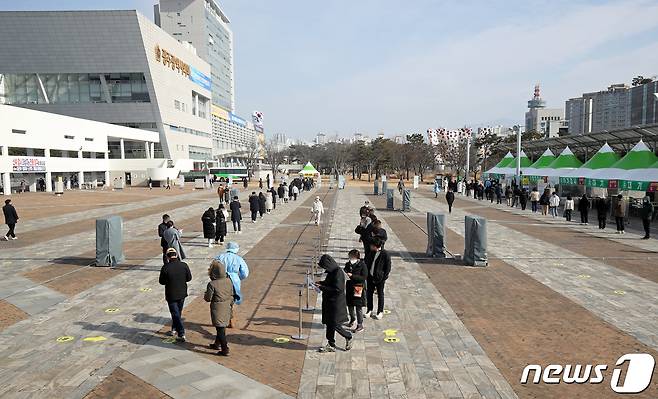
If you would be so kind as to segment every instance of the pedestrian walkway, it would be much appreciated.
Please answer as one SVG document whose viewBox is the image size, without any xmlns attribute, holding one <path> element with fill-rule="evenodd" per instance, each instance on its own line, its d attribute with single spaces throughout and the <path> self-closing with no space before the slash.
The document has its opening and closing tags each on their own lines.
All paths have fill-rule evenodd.
<svg viewBox="0 0 658 399">
<path fill-rule="evenodd" d="M 320 312 L 316 311 L 303 370 L 299 398 L 482 398 L 516 398 L 515 393 L 416 262 L 412 261 L 395 233 L 389 229 L 386 250 L 401 256 L 394 256 L 392 272 L 386 286 L 386 314 L 382 320 L 365 320 L 365 332 L 356 334 L 353 350 L 346 352 L 339 349 L 336 353 L 318 353 L 317 348 L 323 343 L 324 335 Z M 330 236 L 328 250 L 341 265 L 347 260 L 347 250 L 362 247 L 353 231 L 358 221 L 358 210 L 366 198 L 358 188 L 347 188 L 338 192 L 340 207 L 336 210 Z M 315 307 L 321 309 L 321 295 Z M 387 337 L 393 342 L 384 342 Z M 338 337 L 338 345 L 343 344 Z"/>
<path fill-rule="evenodd" d="M 162 288 L 157 282 L 162 256 L 156 256 L 145 263 L 145 267 L 128 270 L 47 310 L 13 325 L 0 333 L 0 396 L 9 398 L 32 397 L 52 398 L 57 397 L 82 398 L 116 368 L 129 359 L 128 368 L 147 357 L 158 356 L 169 358 L 171 347 L 162 345 L 162 337 L 155 333 L 169 321 L 169 314 L 162 296 Z M 206 272 L 210 258 L 220 252 L 221 248 L 210 249 L 205 246 L 187 246 L 188 263 L 194 277 L 189 287 L 189 302 L 204 291 L 207 281 Z M 229 240 L 239 242 L 242 251 L 247 251 L 296 208 L 299 202 L 282 207 L 258 223 L 256 229 L 245 225 L 245 234 L 228 236 Z M 184 377 L 184 373 L 175 382 L 167 381 L 165 393 L 175 398 L 191 397 L 193 393 L 200 397 L 217 397 L 208 392 L 217 380 L 209 381 L 207 376 Z M 237 377 L 233 372 L 195 354 L 194 363 L 198 362 L 215 377 L 226 374 L 224 381 L 233 382 L 236 396 L 248 397 L 250 392 L 264 392 L 255 381 Z M 153 229 L 154 221 L 138 219 L 128 223 L 126 238 L 147 228 Z M 193 214 L 197 216 L 204 205 L 200 204 L 172 211 L 172 217 L 181 217 Z M 149 374 L 143 376 L 146 382 L 157 386 L 165 375 L 172 379 L 177 376 L 170 374 Z M 143 346 L 151 349 L 135 354 Z M 182 361 L 189 362 L 190 356 L 184 355 Z M 161 348 L 163 354 L 153 354 Z M 155 239 L 153 245 L 159 245 Z M 163 371 L 154 366 L 154 370 Z"/>
<path fill-rule="evenodd" d="M 94 209 L 87 210 L 80 212 L 74 212 L 42 218 L 34 219 L 21 219 L 18 226 L 22 234 L 37 230 L 41 230 L 56 227 L 67 223 L 76 222 L 82 220 L 101 217 L 122 212 L 164 204 L 170 202 L 194 199 L 208 198 L 211 194 L 205 190 L 201 190 L 184 194 L 180 194 L 173 196 L 161 196 L 142 201 L 126 203 L 121 205 L 99 206 Z M 80 201 L 84 201 L 85 190 L 74 193 L 80 197 Z M 107 192 L 106 195 L 111 196 L 113 192 Z"/>
<path fill-rule="evenodd" d="M 504 258 L 506 262 L 559 293 L 579 304 L 604 320 L 629 334 L 653 349 L 658 349 L 658 318 L 646 316 L 649 314 L 658 314 L 658 284 L 628 272 L 619 269 L 594 259 L 587 258 L 546 241 L 523 234 L 496 221 L 490 221 L 487 225 L 487 232 L 489 256 Z M 413 208 L 423 213 L 441 211 L 447 213 L 447 204 L 418 194 L 413 197 Z M 473 213 L 454 207 L 452 214 L 447 215 L 449 228 L 464 237 L 464 216 Z"/>
</svg>

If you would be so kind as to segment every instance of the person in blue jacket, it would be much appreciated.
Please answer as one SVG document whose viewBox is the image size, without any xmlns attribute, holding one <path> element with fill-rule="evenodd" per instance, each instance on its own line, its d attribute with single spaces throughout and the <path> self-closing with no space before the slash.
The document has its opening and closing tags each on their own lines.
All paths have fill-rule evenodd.
<svg viewBox="0 0 658 399">
<path fill-rule="evenodd" d="M 234 304 L 238 305 L 242 303 L 241 284 L 241 280 L 246 279 L 249 275 L 249 271 L 248 266 L 242 257 L 238 255 L 239 249 L 239 245 L 235 242 L 228 242 L 226 252 L 214 257 L 226 266 L 226 271 L 228 276 L 231 280 L 235 293 Z M 230 322 L 227 328 L 232 328 L 237 325 L 236 316 L 236 308 L 232 305 L 232 313 Z"/>
<path fill-rule="evenodd" d="M 433 190 L 435 194 L 435 198 L 438 198 L 438 193 L 440 192 L 441 188 L 441 183 L 439 179 L 437 178 L 436 180 L 435 178 Z"/>
</svg>

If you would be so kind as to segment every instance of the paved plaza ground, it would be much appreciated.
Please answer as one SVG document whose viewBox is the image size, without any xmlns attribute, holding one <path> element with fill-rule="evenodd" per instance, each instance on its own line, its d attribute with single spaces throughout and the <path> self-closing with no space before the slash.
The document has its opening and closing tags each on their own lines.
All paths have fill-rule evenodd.
<svg viewBox="0 0 658 399">
<path fill-rule="evenodd" d="M 206 208 L 218 205 L 215 192 L 134 188 L 122 191 L 67 192 L 62 198 L 40 193 L 12 196 L 20 217 L 16 241 L 0 241 L 0 398 L 580 398 L 611 398 L 623 396 L 612 392 L 609 381 L 617 358 L 627 353 L 648 353 L 658 360 L 658 240 L 643 240 L 632 231 L 622 237 L 605 230 L 458 196 L 447 224 L 447 248 L 452 255 L 464 253 L 464 215 L 487 217 L 489 266 L 466 267 L 457 259 L 427 259 L 426 212 L 448 212 L 442 195 L 437 199 L 426 184 L 413 191 L 411 211 L 386 210 L 386 197 L 372 195 L 372 185 L 349 182 L 345 190 L 329 189 L 326 183 L 292 203 L 278 205 L 276 211 L 254 224 L 248 222 L 247 191 L 240 191 L 244 219 L 243 234 L 229 234 L 228 240 L 238 242 L 252 272 L 243 285 L 244 303 L 237 308 L 238 325 L 227 331 L 232 356 L 221 358 L 206 346 L 215 338 L 207 304 L 203 300 L 210 258 L 222 251 L 221 247 L 208 248 L 202 237 L 200 216 Z M 387 248 L 394 263 L 386 288 L 386 314 L 382 320 L 366 319 L 364 332 L 356 334 L 353 350 L 345 352 L 339 336 L 337 353 L 317 353 L 325 335 L 320 320 L 321 297 L 309 292 L 309 305 L 317 310 L 302 313 L 304 340 L 276 340 L 298 334 L 299 297 L 306 306 L 305 274 L 321 253 L 329 253 L 342 265 L 351 248 L 362 248 L 354 229 L 358 221 L 358 208 L 369 199 L 388 232 Z M 168 213 L 184 231 L 183 240 L 193 276 L 184 312 L 187 343 L 170 343 L 165 335 L 171 319 L 157 280 L 162 261 L 156 229 L 162 213 Z M 608 364 L 602 384 L 520 384 L 521 373 L 527 364 Z M 95 218 L 115 214 L 123 217 L 125 264 L 112 268 L 89 267 L 95 256 Z M 310 223 L 310 206 L 316 194 L 322 198 L 327 212 L 320 228 Z M 654 369 L 652 385 L 641 393 L 624 397 L 658 398 L 658 371 Z"/>
</svg>

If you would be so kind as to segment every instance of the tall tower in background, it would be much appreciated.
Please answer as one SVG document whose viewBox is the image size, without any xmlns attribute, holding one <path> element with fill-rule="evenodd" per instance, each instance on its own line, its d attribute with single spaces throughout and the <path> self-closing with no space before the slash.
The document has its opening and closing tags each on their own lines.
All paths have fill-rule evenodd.
<svg viewBox="0 0 658 399">
<path fill-rule="evenodd" d="M 194 48 L 198 56 L 210 64 L 211 68 L 212 103 L 230 112 L 235 112 L 234 82 L 233 36 L 229 19 L 215 0 L 161 0 L 154 7 L 154 17 L 156 24 L 167 32 L 180 42 Z"/>
</svg>

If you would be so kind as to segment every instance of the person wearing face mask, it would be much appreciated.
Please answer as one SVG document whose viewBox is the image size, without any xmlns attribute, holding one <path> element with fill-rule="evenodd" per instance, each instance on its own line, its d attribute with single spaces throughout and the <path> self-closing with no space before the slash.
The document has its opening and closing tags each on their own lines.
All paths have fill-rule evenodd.
<svg viewBox="0 0 658 399">
<path fill-rule="evenodd" d="M 390 256 L 386 250 L 382 249 L 382 242 L 378 237 L 374 237 L 370 245 L 370 251 L 366 254 L 365 261 L 368 270 L 367 285 L 366 289 L 367 311 L 364 316 L 369 317 L 373 314 L 374 304 L 374 292 L 377 291 L 378 301 L 377 312 L 372 316 L 378 320 L 383 318 L 384 304 L 384 291 L 385 283 L 389 276 L 391 269 L 391 260 Z"/>
<path fill-rule="evenodd" d="M 364 330 L 363 323 L 363 312 L 362 308 L 366 305 L 366 282 L 368 275 L 368 270 L 366 265 L 360 258 L 359 250 L 353 249 L 348 254 L 350 259 L 345 265 L 344 270 L 348 278 L 346 282 L 346 298 L 350 320 L 348 328 L 352 329 L 355 334 Z"/>
</svg>

